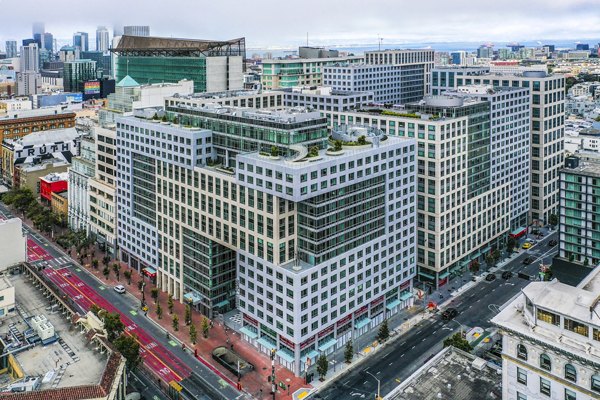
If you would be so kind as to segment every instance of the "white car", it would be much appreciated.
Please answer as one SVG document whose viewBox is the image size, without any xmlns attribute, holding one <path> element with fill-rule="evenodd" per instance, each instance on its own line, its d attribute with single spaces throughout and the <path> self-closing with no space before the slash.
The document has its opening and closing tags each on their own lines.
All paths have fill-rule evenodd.
<svg viewBox="0 0 600 400">
<path fill-rule="evenodd" d="M 114 291 L 121 294 L 125 293 L 126 291 L 125 287 L 122 285 L 118 285 L 114 287 Z"/>
</svg>

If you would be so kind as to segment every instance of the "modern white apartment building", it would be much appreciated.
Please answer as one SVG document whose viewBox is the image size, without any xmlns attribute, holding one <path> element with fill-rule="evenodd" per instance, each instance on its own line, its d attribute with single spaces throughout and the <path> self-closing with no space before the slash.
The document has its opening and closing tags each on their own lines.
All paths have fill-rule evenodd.
<svg viewBox="0 0 600 400">
<path fill-rule="evenodd" d="M 323 84 L 331 87 L 335 90 L 361 92 L 369 91 L 373 92 L 375 102 L 380 103 L 402 104 L 420 100 L 431 91 L 431 73 L 434 62 L 434 50 L 387 50 L 381 51 L 365 52 L 365 63 L 352 65 L 347 63 L 332 65 L 324 67 L 323 78 Z"/>
<path fill-rule="evenodd" d="M 215 106 L 195 107 L 167 106 L 169 120 L 186 121 L 185 125 L 157 123 L 134 117 L 119 119 L 117 126 L 119 171 L 119 243 L 126 258 L 152 262 L 153 256 L 133 239 L 145 235 L 145 243 L 156 242 L 157 285 L 180 299 L 184 299 L 211 317 L 237 308 L 243 315 L 242 336 L 261 351 L 269 353 L 274 349 L 277 361 L 299 375 L 304 371 L 307 357 L 314 363 L 320 352 L 328 353 L 372 329 L 390 315 L 412 304 L 412 279 L 415 274 L 415 226 L 416 144 L 414 139 L 387 137 L 379 130 L 366 127 L 347 127 L 332 133 L 346 144 L 341 151 L 327 150 L 328 132 L 325 119 L 318 113 L 295 109 L 253 110 Z M 365 145 L 357 145 L 359 136 L 366 136 Z"/>
<path fill-rule="evenodd" d="M 363 62 L 363 57 L 359 56 L 349 56 L 347 57 L 307 58 L 281 59 L 269 59 L 262 62 L 263 69 L 261 77 L 261 83 L 265 89 L 270 89 L 285 88 L 301 86 L 319 86 L 323 85 L 323 72 L 325 67 L 341 63 L 352 64 Z"/>
<path fill-rule="evenodd" d="M 117 157 L 116 134 L 115 129 L 108 129 L 96 127 L 94 129 L 96 139 L 95 146 L 96 159 L 95 164 L 95 175 L 88 180 L 89 188 L 89 202 L 90 206 L 89 219 L 89 230 L 102 250 L 112 257 L 116 257 L 117 253 L 116 198 Z"/>
<path fill-rule="evenodd" d="M 73 230 L 83 230 L 89 234 L 89 213 L 90 209 L 89 200 L 89 179 L 94 176 L 96 159 L 94 137 L 93 135 L 82 136 L 80 144 L 80 155 L 72 159 L 71 166 L 68 171 L 68 221 L 69 227 Z"/>
<path fill-rule="evenodd" d="M 511 141 L 523 142 L 527 129 L 521 125 L 528 122 L 528 114 L 517 101 L 524 101 L 521 91 L 491 92 L 484 95 L 459 93 L 447 96 L 431 96 L 418 103 L 410 104 L 403 108 L 389 109 L 375 108 L 361 112 L 345 112 L 337 115 L 334 124 L 361 124 L 376 127 L 390 136 L 408 137 L 417 140 L 418 177 L 417 184 L 418 275 L 419 279 L 435 287 L 443 286 L 454 276 L 460 275 L 473 260 L 483 260 L 487 252 L 504 247 L 505 235 L 510 231 L 511 218 L 520 215 L 524 193 L 522 185 L 503 178 L 501 174 L 517 177 L 512 168 L 525 169 L 527 164 L 516 167 L 510 164 L 516 156 L 507 154 L 492 163 L 494 151 L 510 152 Z M 514 121 L 492 122 L 495 113 L 504 113 Z M 512 200 L 513 193 L 519 195 L 519 200 Z M 527 155 L 521 153 L 526 164 Z M 498 109 L 507 106 L 506 110 Z"/>
<path fill-rule="evenodd" d="M 531 191 L 530 222 L 538 224 L 548 223 L 549 215 L 558 213 L 559 193 L 559 170 L 562 166 L 564 161 L 564 143 L 565 79 L 563 75 L 551 74 L 541 71 L 526 71 L 520 74 L 494 74 L 474 76 L 460 76 L 452 81 L 447 81 L 448 88 L 454 88 L 465 85 L 480 84 L 507 87 L 516 87 L 529 88 L 530 92 L 531 116 Z"/>
<path fill-rule="evenodd" d="M 600 271 L 594 270 L 576 288 L 554 280 L 550 282 L 534 282 L 525 287 L 517 297 L 505 305 L 502 311 L 492 319 L 492 323 L 499 327 L 503 335 L 502 357 L 503 361 L 502 372 L 503 400 L 534 400 L 545 399 L 588 400 L 600 398 L 600 325 L 598 293 L 600 293 Z"/>
<path fill-rule="evenodd" d="M 306 107 L 312 109 L 319 110 L 324 117 L 327 118 L 328 126 L 332 127 L 333 115 L 340 112 L 360 109 L 363 106 L 374 104 L 374 92 L 362 92 L 340 91 L 334 90 L 330 87 L 318 87 L 316 88 L 295 88 L 284 91 L 284 105 L 290 107 Z"/>
<path fill-rule="evenodd" d="M 280 91 L 233 90 L 235 91 L 212 92 L 204 93 L 196 93 L 184 95 L 183 93 L 177 93 L 177 95 L 168 96 L 164 98 L 164 105 L 167 106 L 200 107 L 209 104 L 217 104 L 230 107 L 244 107 L 260 109 L 261 108 L 275 108 L 284 106 L 284 93 Z"/>
<path fill-rule="evenodd" d="M 450 88 L 457 88 L 456 81 L 457 77 L 487 75 L 490 71 L 490 66 L 440 66 L 436 65 L 432 70 L 432 76 L 431 95 L 438 95 Z"/>
</svg>

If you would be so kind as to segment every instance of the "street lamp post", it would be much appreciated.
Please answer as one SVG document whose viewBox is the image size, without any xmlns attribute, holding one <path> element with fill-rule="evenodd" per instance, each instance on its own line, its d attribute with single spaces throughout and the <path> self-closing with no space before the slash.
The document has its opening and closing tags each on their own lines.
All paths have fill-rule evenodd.
<svg viewBox="0 0 600 400">
<path fill-rule="evenodd" d="M 457 323 L 460 327 L 461 338 L 463 335 L 463 330 L 466 330 L 466 327 L 462 324 L 456 320 L 453 319 L 449 321 Z"/>
<path fill-rule="evenodd" d="M 380 400 L 381 399 L 380 394 L 380 379 L 379 379 L 374 375 L 368 371 L 365 371 L 366 373 L 370 375 L 376 380 L 378 385 L 377 388 L 377 393 L 376 400 Z"/>
</svg>

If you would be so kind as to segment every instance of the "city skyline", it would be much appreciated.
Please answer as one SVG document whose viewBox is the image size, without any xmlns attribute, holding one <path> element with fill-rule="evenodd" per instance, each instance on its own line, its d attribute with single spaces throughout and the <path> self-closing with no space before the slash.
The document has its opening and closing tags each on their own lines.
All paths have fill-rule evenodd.
<svg viewBox="0 0 600 400">
<path fill-rule="evenodd" d="M 384 44 L 423 43 L 472 41 L 475 37 L 481 42 L 550 40 L 554 39 L 593 40 L 600 38 L 600 29 L 589 29 L 600 26 L 600 14 L 592 12 L 597 4 L 588 0 L 573 0 L 568 2 L 536 0 L 524 3 L 513 0 L 505 0 L 487 5 L 479 11 L 475 2 L 467 0 L 439 4 L 432 0 L 421 2 L 418 7 L 411 7 L 389 0 L 380 0 L 365 9 L 358 0 L 347 1 L 341 9 L 335 1 L 311 5 L 295 10 L 295 18 L 255 10 L 277 10 L 278 3 L 271 0 L 262 0 L 248 5 L 230 0 L 216 4 L 191 4 L 184 0 L 173 0 L 168 8 L 158 13 L 151 11 L 156 9 L 136 0 L 125 5 L 112 0 L 107 0 L 107 6 L 91 14 L 77 7 L 70 7 L 71 1 L 63 0 L 49 5 L 27 0 L 19 3 L 3 3 L 4 10 L 16 17 L 4 22 L 0 37 L 0 43 L 13 38 L 19 40 L 31 36 L 31 25 L 37 21 L 45 22 L 47 32 L 52 32 L 58 41 L 68 41 L 74 31 L 86 31 L 93 35 L 98 25 L 106 25 L 112 31 L 112 25 L 151 25 L 153 35 L 167 37 L 180 37 L 210 39 L 223 39 L 246 36 L 249 48 L 288 47 L 306 43 L 307 37 L 310 45 L 325 45 L 376 44 L 381 36 Z M 75 25 L 65 21 L 63 9 L 69 7 L 71 18 L 79 22 Z M 26 14 L 16 12 L 18 7 L 25 7 L 34 11 Z M 119 17 L 120 14 L 134 16 L 131 20 Z M 189 10 L 185 14 L 178 10 Z M 238 11 L 232 14 L 232 7 Z"/>
</svg>

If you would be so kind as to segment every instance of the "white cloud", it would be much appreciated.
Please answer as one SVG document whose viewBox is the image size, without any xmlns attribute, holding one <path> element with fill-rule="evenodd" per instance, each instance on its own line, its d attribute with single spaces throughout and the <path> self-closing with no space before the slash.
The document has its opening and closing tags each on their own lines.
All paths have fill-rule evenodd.
<svg viewBox="0 0 600 400">
<path fill-rule="evenodd" d="M 103 0 L 95 4 L 72 0 L 56 0 L 50 3 L 37 0 L 4 0 L 0 5 L 4 17 L 0 31 L 0 41 L 30 37 L 32 21 L 45 21 L 47 30 L 59 38 L 69 39 L 74 31 L 88 31 L 92 40 L 97 25 L 111 26 L 114 22 L 151 25 L 152 35 L 214 39 L 224 39 L 245 36 L 249 47 L 297 45 L 305 42 L 307 31 L 313 43 L 376 43 L 378 34 L 388 43 L 474 41 L 515 41 L 553 39 L 589 39 L 600 38 L 600 14 L 597 0 L 420 0 L 306 0 L 295 2 L 283 0 L 169 0 Z"/>
</svg>

